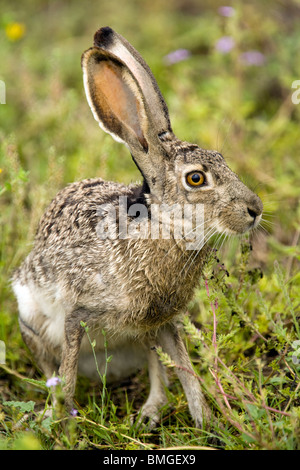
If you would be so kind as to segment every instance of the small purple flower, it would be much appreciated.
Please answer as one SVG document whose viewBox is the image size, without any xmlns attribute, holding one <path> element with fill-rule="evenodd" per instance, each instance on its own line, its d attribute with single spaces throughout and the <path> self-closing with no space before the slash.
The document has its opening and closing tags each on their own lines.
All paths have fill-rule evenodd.
<svg viewBox="0 0 300 470">
<path fill-rule="evenodd" d="M 77 417 L 78 411 L 78 410 L 74 408 L 72 408 L 70 412 L 71 416 L 75 417 L 76 415 Z"/>
<path fill-rule="evenodd" d="M 252 50 L 242 53 L 240 56 L 240 60 L 246 65 L 262 66 L 265 62 L 265 55 L 260 52 L 256 50 Z"/>
<path fill-rule="evenodd" d="M 219 52 L 225 54 L 231 51 L 235 45 L 235 43 L 234 39 L 230 36 L 223 36 L 217 41 L 215 45 L 215 49 Z"/>
<path fill-rule="evenodd" d="M 56 387 L 60 382 L 61 384 L 61 379 L 58 377 L 51 377 L 51 378 L 47 380 L 46 385 L 48 387 Z"/>
<path fill-rule="evenodd" d="M 167 65 L 171 65 L 185 60 L 189 58 L 191 55 L 190 51 L 189 51 L 186 49 L 179 49 L 170 53 L 164 57 L 164 60 Z"/>
<path fill-rule="evenodd" d="M 228 17 L 232 17 L 235 13 L 235 9 L 233 7 L 229 6 L 221 6 L 220 8 L 219 6 L 218 12 L 221 16 Z"/>
</svg>

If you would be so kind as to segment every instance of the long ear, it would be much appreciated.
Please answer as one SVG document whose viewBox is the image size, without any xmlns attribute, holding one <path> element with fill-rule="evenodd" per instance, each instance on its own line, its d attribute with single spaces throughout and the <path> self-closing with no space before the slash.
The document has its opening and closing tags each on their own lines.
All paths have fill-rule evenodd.
<svg viewBox="0 0 300 470">
<path fill-rule="evenodd" d="M 164 170 L 163 157 L 164 153 L 160 144 L 159 136 L 168 132 L 172 132 L 167 109 L 154 78 L 148 67 L 139 55 L 125 40 L 108 28 L 102 28 L 95 35 L 97 45 L 84 53 L 82 57 L 82 64 L 85 89 L 88 101 L 95 118 L 103 129 L 111 134 L 115 139 L 124 143 L 129 147 L 135 162 L 145 178 L 150 189 L 159 199 L 163 191 L 163 176 Z M 99 42 L 102 37 L 101 48 Z"/>
<path fill-rule="evenodd" d="M 166 104 L 160 91 L 156 81 L 149 67 L 140 55 L 128 41 L 109 27 L 105 27 L 98 30 L 94 36 L 94 45 L 103 49 L 117 56 L 128 68 L 132 73 L 138 82 L 140 86 L 146 101 L 149 107 L 149 111 L 153 113 L 154 120 L 153 124 L 156 130 L 158 135 L 168 131 L 172 132 L 167 105 Z"/>
</svg>

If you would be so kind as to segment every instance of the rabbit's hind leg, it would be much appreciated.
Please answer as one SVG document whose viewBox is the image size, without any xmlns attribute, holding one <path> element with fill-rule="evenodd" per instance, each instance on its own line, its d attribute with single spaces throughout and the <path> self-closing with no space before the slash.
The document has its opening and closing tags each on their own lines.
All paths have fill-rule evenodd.
<svg viewBox="0 0 300 470">
<path fill-rule="evenodd" d="M 34 295 L 34 286 L 22 282 L 18 279 L 13 281 L 13 288 L 18 301 L 19 311 L 19 323 L 22 336 L 25 343 L 28 347 L 37 361 L 38 365 L 47 378 L 49 378 L 57 373 L 60 360 L 60 348 L 58 343 L 49 342 L 45 336 L 45 330 L 47 323 L 47 319 L 42 312 L 42 309 L 39 304 Z"/>
<path fill-rule="evenodd" d="M 54 375 L 58 374 L 59 363 L 59 359 L 45 346 L 45 342 L 38 332 L 32 327 L 24 320 L 19 315 L 19 323 L 22 336 L 25 343 L 30 350 L 37 361 L 37 364 L 42 371 L 48 380 Z"/>
</svg>

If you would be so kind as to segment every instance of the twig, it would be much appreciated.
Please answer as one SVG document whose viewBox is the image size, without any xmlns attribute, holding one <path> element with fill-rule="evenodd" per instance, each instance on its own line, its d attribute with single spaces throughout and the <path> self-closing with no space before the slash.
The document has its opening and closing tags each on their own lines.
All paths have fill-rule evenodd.
<svg viewBox="0 0 300 470">
<path fill-rule="evenodd" d="M 212 343 L 214 347 L 215 351 L 215 369 L 214 373 L 211 369 L 209 369 L 216 382 L 217 385 L 220 390 L 225 402 L 226 405 L 230 410 L 231 408 L 219 378 L 218 375 L 218 356 L 217 333 L 217 321 L 216 310 L 218 307 L 218 303 L 215 299 L 215 303 L 211 302 L 210 303 L 213 315 L 213 332 Z M 205 279 L 205 285 L 208 298 L 210 298 L 209 286 L 208 285 L 207 279 Z"/>
<path fill-rule="evenodd" d="M 290 273 L 292 269 L 293 262 L 295 258 L 294 256 L 290 256 L 288 260 L 287 266 L 286 269 L 286 276 L 285 281 L 288 282 L 290 274 Z M 295 232 L 291 246 L 293 247 L 297 246 L 300 236 L 300 231 L 299 229 Z"/>
<path fill-rule="evenodd" d="M 219 449 L 214 447 L 204 446 L 184 446 L 185 445 L 181 446 L 167 447 L 163 448 L 157 450 L 165 451 L 169 451 L 184 450 L 192 451 L 199 450 L 221 450 Z"/>
<path fill-rule="evenodd" d="M 123 433 L 121 433 L 117 430 L 112 429 L 100 423 L 95 422 L 85 417 L 82 418 L 77 416 L 76 421 L 79 421 L 86 422 L 102 429 L 110 433 L 112 433 L 127 439 L 139 445 L 145 447 L 145 449 L 151 450 L 152 449 L 152 445 L 143 443 L 143 442 L 129 436 Z"/>
<path fill-rule="evenodd" d="M 292 396 L 291 396 L 285 408 L 284 412 L 281 413 L 284 414 L 288 415 L 287 410 L 289 407 L 292 401 Z M 294 392 L 294 395 L 296 395 L 296 393 L 298 390 L 300 386 L 300 382 L 299 382 Z"/>
<path fill-rule="evenodd" d="M 41 389 L 47 391 L 48 389 L 46 385 L 46 382 L 42 380 L 39 380 L 31 379 L 25 376 L 14 370 L 3 364 L 0 364 L 0 368 L 1 368 L 6 372 L 11 375 L 12 375 L 24 381 Z"/>
</svg>

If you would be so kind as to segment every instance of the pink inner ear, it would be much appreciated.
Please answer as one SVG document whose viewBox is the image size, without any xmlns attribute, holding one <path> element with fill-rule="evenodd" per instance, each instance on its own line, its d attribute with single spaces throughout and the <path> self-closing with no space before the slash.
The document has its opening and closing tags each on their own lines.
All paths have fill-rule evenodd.
<svg viewBox="0 0 300 470">
<path fill-rule="evenodd" d="M 141 104 L 131 89 L 122 76 L 122 70 L 110 61 L 101 61 L 97 66 L 93 76 L 95 87 L 95 97 L 98 102 L 97 105 L 101 108 L 108 114 L 113 113 L 114 117 L 124 126 L 131 129 L 135 134 L 140 142 L 143 146 L 147 145 L 140 123 L 142 117 Z"/>
</svg>

